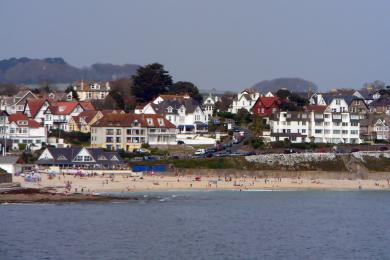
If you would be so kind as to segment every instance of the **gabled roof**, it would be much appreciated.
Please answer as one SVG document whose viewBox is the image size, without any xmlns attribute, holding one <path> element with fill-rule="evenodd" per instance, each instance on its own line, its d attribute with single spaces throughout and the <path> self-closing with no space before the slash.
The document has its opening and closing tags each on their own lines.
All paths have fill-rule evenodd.
<svg viewBox="0 0 390 260">
<path fill-rule="evenodd" d="M 89 124 L 94 117 L 100 112 L 98 111 L 83 111 L 77 116 L 72 116 L 73 120 L 78 124 L 80 123 L 80 119 L 83 119 L 85 123 Z"/>
<path fill-rule="evenodd" d="M 186 113 L 192 113 L 197 109 L 195 108 L 200 107 L 200 104 L 195 100 L 191 98 L 187 99 L 179 100 L 165 100 L 159 103 L 160 104 L 149 103 L 153 109 L 157 114 L 177 114 L 179 109 L 183 106 L 185 107 L 186 111 Z M 168 107 L 172 107 L 173 109 L 172 113 L 169 113 L 167 110 Z"/>
<path fill-rule="evenodd" d="M 107 152 L 100 148 L 83 148 L 79 147 L 59 148 L 55 148 L 49 147 L 47 149 L 53 158 L 54 159 L 46 159 L 42 158 L 37 160 L 37 164 L 72 164 L 76 165 L 81 164 L 85 165 L 86 164 L 104 164 L 108 165 L 115 164 L 123 164 L 123 160 L 116 151 L 107 151 Z M 80 162 L 74 161 L 75 157 L 83 150 L 81 149 L 86 149 L 87 151 L 92 157 L 94 161 L 89 162 L 87 161 Z"/>
<path fill-rule="evenodd" d="M 268 107 L 272 107 L 275 103 L 277 106 L 277 102 L 279 101 L 278 97 L 270 97 L 262 96 L 261 98 L 260 96 L 257 102 L 259 102 L 263 105 L 262 106 L 267 108 Z"/>
<path fill-rule="evenodd" d="M 35 118 L 39 111 L 45 103 L 46 101 L 46 99 L 27 99 L 26 104 L 26 106 L 28 106 L 32 118 Z"/>
<path fill-rule="evenodd" d="M 71 101 L 69 102 L 63 101 L 59 102 L 52 103 L 48 108 L 51 112 L 52 114 L 59 115 L 67 115 L 71 114 L 74 110 L 79 104 L 79 102 Z"/>
<path fill-rule="evenodd" d="M 42 125 L 36 121 L 32 119 L 30 119 L 24 114 L 19 112 L 14 114 L 9 115 L 8 119 L 10 123 L 14 122 L 17 125 L 21 127 L 39 128 L 43 126 Z"/>
</svg>

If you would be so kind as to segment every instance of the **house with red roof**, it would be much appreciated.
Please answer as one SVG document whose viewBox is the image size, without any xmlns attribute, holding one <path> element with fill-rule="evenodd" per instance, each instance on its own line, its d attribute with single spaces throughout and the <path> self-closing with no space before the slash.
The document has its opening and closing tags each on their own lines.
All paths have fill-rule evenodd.
<svg viewBox="0 0 390 260">
<path fill-rule="evenodd" d="M 252 109 L 253 114 L 258 116 L 265 117 L 269 117 L 274 113 L 276 113 L 279 109 L 280 101 L 278 97 L 272 96 L 262 96 L 257 99 L 257 100 Z"/>
<path fill-rule="evenodd" d="M 44 122 L 45 127 L 49 130 L 54 129 L 59 129 L 65 131 L 69 131 L 69 122 L 72 116 L 78 116 L 82 112 L 86 110 L 83 107 L 78 101 L 70 102 L 60 101 L 62 102 L 52 102 L 48 108 L 44 112 L 45 117 Z"/>
<path fill-rule="evenodd" d="M 13 149 L 18 149 L 19 144 L 25 144 L 29 148 L 33 150 L 38 150 L 42 148 L 42 144 L 47 142 L 47 132 L 45 128 L 42 123 L 40 123 L 33 119 L 28 118 L 24 113 L 18 112 L 19 113 L 12 114 L 8 116 L 7 122 L 9 126 L 6 131 L 7 131 L 7 139 L 11 140 Z"/>
<path fill-rule="evenodd" d="M 50 105 L 49 101 L 46 99 L 27 99 L 25 104 L 24 107 L 23 114 L 24 114 L 29 118 L 33 119 L 43 124 L 45 117 L 44 113 Z"/>
</svg>

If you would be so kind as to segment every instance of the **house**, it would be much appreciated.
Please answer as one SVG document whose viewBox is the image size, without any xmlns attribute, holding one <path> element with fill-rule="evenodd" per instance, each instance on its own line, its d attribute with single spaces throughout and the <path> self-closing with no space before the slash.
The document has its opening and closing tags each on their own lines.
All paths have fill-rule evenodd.
<svg viewBox="0 0 390 260">
<path fill-rule="evenodd" d="M 19 112 L 23 112 L 26 100 L 31 98 L 33 99 L 38 98 L 29 90 L 23 90 L 18 92 L 15 96 L 11 97 L 7 97 L 3 98 L 0 102 L 0 109 L 5 111 L 9 114 L 13 114 Z"/>
<path fill-rule="evenodd" d="M 79 147 L 59 148 L 55 148 L 49 147 L 44 150 L 36 162 L 37 165 L 42 168 L 46 168 L 55 166 L 61 169 L 81 169 L 119 169 L 125 167 L 125 163 L 118 153 L 114 151 L 105 151 L 99 148 L 83 148 Z"/>
<path fill-rule="evenodd" d="M 367 141 L 381 140 L 382 141 L 388 141 L 390 140 L 389 135 L 389 128 L 390 116 L 385 115 L 381 114 L 369 114 L 367 118 L 363 120 L 360 121 L 361 128 L 360 135 L 361 133 L 361 138 Z"/>
<path fill-rule="evenodd" d="M 91 126 L 91 146 L 105 148 L 112 150 L 117 150 L 122 149 L 128 151 L 141 148 L 141 144 L 158 145 L 176 145 L 176 127 L 161 115 L 153 114 L 111 114 L 106 116 L 105 116 Z"/>
<path fill-rule="evenodd" d="M 73 88 L 77 93 L 78 97 L 80 101 L 91 100 L 101 100 L 105 99 L 108 94 L 109 94 L 111 89 L 108 81 L 105 83 L 99 83 L 95 82 L 89 83 L 85 81 L 81 80 L 83 81 L 79 81 L 74 84 Z"/>
<path fill-rule="evenodd" d="M 27 117 L 28 117 L 37 121 L 41 123 L 43 123 L 45 119 L 45 117 L 44 113 L 50 105 L 49 101 L 46 99 L 27 99 L 25 102 L 23 113 L 27 115 Z"/>
<path fill-rule="evenodd" d="M 382 97 L 371 102 L 369 105 L 370 112 L 373 113 L 383 114 L 390 115 L 390 98 L 386 97 Z"/>
<path fill-rule="evenodd" d="M 270 115 L 269 123 L 271 131 L 270 135 L 270 139 L 272 142 L 288 140 L 293 143 L 310 142 L 309 136 L 310 116 L 310 112 L 286 111 L 279 111 L 281 112 L 274 113 Z"/>
<path fill-rule="evenodd" d="M 79 114 L 79 115 L 71 117 L 68 123 L 69 127 L 69 131 L 73 131 L 86 133 L 90 133 L 90 126 L 103 117 L 103 113 L 99 111 L 95 111 L 91 110 L 93 111 L 84 111 Z"/>
<path fill-rule="evenodd" d="M 388 141 L 389 139 L 389 126 L 387 122 L 383 119 L 378 119 L 373 126 L 372 132 L 375 139 L 375 140 Z"/>
<path fill-rule="evenodd" d="M 280 103 L 279 98 L 274 96 L 270 97 L 263 96 L 258 98 L 252 109 L 253 114 L 258 116 L 265 117 L 270 117 L 270 116 L 278 111 Z"/>
<path fill-rule="evenodd" d="M 5 137 L 10 140 L 11 140 L 13 149 L 18 149 L 18 144 L 24 144 L 28 147 L 33 150 L 37 150 L 41 149 L 43 143 L 47 143 L 47 133 L 45 127 L 40 123 L 32 119 L 30 119 L 24 114 L 19 112 L 19 113 L 9 115 L 8 120 L 8 128 L 6 125 L 6 130 Z"/>
<path fill-rule="evenodd" d="M 206 116 L 208 121 L 209 121 L 212 119 L 215 108 L 216 103 L 220 101 L 220 98 L 217 96 L 210 93 L 209 95 L 203 102 L 202 108 Z"/>
<path fill-rule="evenodd" d="M 183 99 L 177 99 L 160 101 L 156 104 L 155 102 L 151 102 L 146 105 L 142 110 L 144 114 L 157 114 L 163 116 L 180 130 L 180 132 L 188 133 L 192 133 L 207 132 L 208 126 L 207 122 L 208 122 L 207 116 L 202 109 L 199 103 L 195 100 L 191 98 L 187 98 Z M 140 111 L 136 112 L 139 113 Z"/>
<path fill-rule="evenodd" d="M 59 129 L 65 131 L 70 131 L 68 122 L 69 122 L 72 116 L 77 116 L 85 110 L 79 102 L 74 101 L 72 102 L 57 102 L 53 103 L 45 110 L 44 115 L 45 116 L 44 123 L 45 127 L 49 130 L 55 129 Z"/>
<path fill-rule="evenodd" d="M 260 93 L 252 89 L 246 89 L 241 92 L 237 94 L 237 97 L 233 99 L 233 101 L 228 110 L 228 112 L 235 114 L 241 109 L 244 109 L 251 113 L 252 109 L 252 108 L 260 96 Z"/>
</svg>

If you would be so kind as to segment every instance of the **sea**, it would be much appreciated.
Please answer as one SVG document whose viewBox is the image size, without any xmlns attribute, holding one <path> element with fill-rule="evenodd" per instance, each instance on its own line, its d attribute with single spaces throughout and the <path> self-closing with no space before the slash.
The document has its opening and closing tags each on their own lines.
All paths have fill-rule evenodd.
<svg viewBox="0 0 390 260">
<path fill-rule="evenodd" d="M 241 191 L 173 192 L 138 194 L 142 198 L 137 201 L 49 204 L 0 204 L 0 259 L 171 259 L 390 259 L 390 191 L 273 191 L 259 190 L 257 191 Z"/>
</svg>

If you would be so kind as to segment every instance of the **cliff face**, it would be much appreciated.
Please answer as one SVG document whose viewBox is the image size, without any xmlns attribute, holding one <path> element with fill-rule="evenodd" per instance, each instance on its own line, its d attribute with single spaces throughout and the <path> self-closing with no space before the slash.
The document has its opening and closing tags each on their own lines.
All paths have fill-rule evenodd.
<svg viewBox="0 0 390 260">
<path fill-rule="evenodd" d="M 61 58 L 32 59 L 28 58 L 12 58 L 10 59 L 0 60 L 0 83 L 13 83 L 18 84 L 22 83 L 31 84 L 38 84 L 43 82 L 58 83 L 70 83 L 82 79 L 89 81 L 95 80 L 100 81 L 112 80 L 127 77 L 134 75 L 139 67 L 139 65 L 130 64 L 120 65 L 97 63 L 89 67 L 79 68 L 72 66 L 67 63 Z"/>
</svg>

